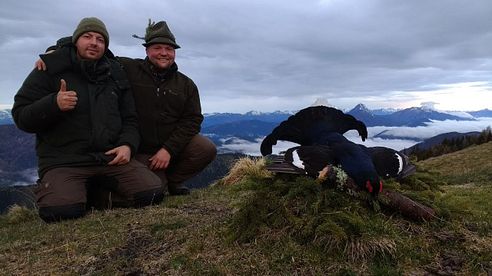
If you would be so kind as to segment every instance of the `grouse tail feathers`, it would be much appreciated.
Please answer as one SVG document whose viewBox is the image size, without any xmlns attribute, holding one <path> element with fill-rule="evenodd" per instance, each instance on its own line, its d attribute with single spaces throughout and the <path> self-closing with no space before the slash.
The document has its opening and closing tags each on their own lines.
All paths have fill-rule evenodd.
<svg viewBox="0 0 492 276">
<path fill-rule="evenodd" d="M 300 174 L 305 174 L 307 173 L 303 170 L 293 165 L 292 162 L 286 161 L 284 155 L 269 155 L 266 157 L 268 161 L 266 167 L 268 171 L 276 173 L 297 174 L 302 175 Z"/>
</svg>

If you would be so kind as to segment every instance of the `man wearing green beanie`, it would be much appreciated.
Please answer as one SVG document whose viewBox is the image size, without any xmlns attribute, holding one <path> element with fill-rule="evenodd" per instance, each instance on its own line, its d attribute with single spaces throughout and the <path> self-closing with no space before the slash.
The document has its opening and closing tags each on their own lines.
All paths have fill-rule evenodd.
<svg viewBox="0 0 492 276">
<path fill-rule="evenodd" d="M 194 82 L 178 70 L 178 66 L 175 62 L 176 49 L 180 48 L 173 34 L 165 21 L 156 22 L 149 21 L 145 34 L 143 45 L 146 51 L 146 59 L 136 59 L 124 57 L 118 57 L 126 72 L 133 90 L 138 116 L 140 133 L 142 140 L 136 158 L 157 174 L 171 195 L 184 195 L 189 194 L 189 189 L 182 184 L 203 170 L 216 157 L 216 147 L 209 139 L 199 134 L 203 118 L 198 89 Z M 58 47 L 74 39 L 63 38 L 58 41 Z M 39 70 L 45 70 L 46 66 L 39 61 L 35 63 Z"/>
<path fill-rule="evenodd" d="M 105 25 L 101 20 L 95 17 L 88 17 L 82 19 L 74 31 L 73 35 L 72 36 L 72 43 L 74 43 L 75 44 L 81 35 L 87 32 L 94 32 L 98 33 L 103 36 L 103 37 L 105 41 L 105 46 L 107 50 L 109 43 L 109 35 Z"/>
<path fill-rule="evenodd" d="M 138 121 L 132 92 L 125 74 L 120 65 L 107 49 L 109 42 L 109 35 L 103 22 L 96 18 L 91 17 L 82 19 L 73 34 L 73 43 L 61 47 L 51 54 L 40 56 L 48 69 L 44 71 L 34 70 L 28 76 L 15 96 L 12 114 L 17 127 L 27 132 L 36 134 L 36 145 L 39 180 L 35 192 L 40 217 L 47 222 L 51 222 L 81 217 L 86 214 L 87 192 L 86 185 L 89 179 L 103 175 L 114 178 L 116 182 L 108 183 L 110 189 L 123 196 L 137 208 L 159 202 L 163 199 L 162 181 L 144 165 L 132 158 L 139 146 Z"/>
</svg>

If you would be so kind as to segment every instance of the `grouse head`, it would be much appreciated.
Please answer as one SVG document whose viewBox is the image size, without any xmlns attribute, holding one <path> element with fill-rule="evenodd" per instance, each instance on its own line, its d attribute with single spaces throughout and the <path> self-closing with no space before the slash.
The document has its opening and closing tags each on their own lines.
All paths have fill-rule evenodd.
<svg viewBox="0 0 492 276">
<path fill-rule="evenodd" d="M 382 180 L 377 181 L 377 180 L 374 181 L 366 180 L 365 188 L 372 196 L 377 197 L 380 192 L 382 192 L 383 188 L 383 184 Z"/>
<path fill-rule="evenodd" d="M 382 192 L 383 188 L 383 183 L 382 181 L 376 173 L 372 172 L 362 172 L 356 175 L 352 175 L 352 177 L 356 185 L 362 190 L 369 192 L 372 196 L 377 197 L 380 192 Z"/>
<path fill-rule="evenodd" d="M 268 134 L 263 140 L 260 147 L 260 151 L 263 156 L 264 156 L 268 155 L 272 153 L 272 147 L 277 144 L 277 139 L 274 138 L 273 134 Z"/>
<path fill-rule="evenodd" d="M 354 124 L 355 124 L 355 126 L 354 128 L 358 131 L 360 138 L 361 136 L 362 141 L 365 141 L 367 139 L 368 135 L 368 133 L 366 125 L 361 121 L 356 120 Z"/>
</svg>

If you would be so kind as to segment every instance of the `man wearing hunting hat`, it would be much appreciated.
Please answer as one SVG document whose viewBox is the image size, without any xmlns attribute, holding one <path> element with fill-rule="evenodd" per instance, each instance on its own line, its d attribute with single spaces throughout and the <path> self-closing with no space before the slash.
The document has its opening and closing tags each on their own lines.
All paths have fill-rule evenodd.
<svg viewBox="0 0 492 276">
<path fill-rule="evenodd" d="M 146 51 L 146 59 L 136 59 L 124 57 L 118 57 L 126 72 L 133 91 L 136 107 L 141 138 L 141 143 L 136 158 L 147 166 L 159 176 L 164 186 L 171 195 L 184 195 L 189 194 L 189 189 L 182 184 L 203 170 L 216 157 L 216 147 L 209 139 L 199 134 L 203 118 L 198 89 L 194 82 L 188 77 L 179 71 L 175 61 L 176 49 L 180 48 L 173 34 L 165 21 L 154 22 L 150 20 L 146 29 L 143 45 Z M 41 70 L 47 67 L 39 61 L 35 65 Z M 68 38 L 59 39 L 58 46 L 65 44 Z"/>
<path fill-rule="evenodd" d="M 40 218 L 48 222 L 81 217 L 86 214 L 87 192 L 86 183 L 92 177 L 103 175 L 112 177 L 118 181 L 107 188 L 118 192 L 136 207 L 158 203 L 164 198 L 160 179 L 145 166 L 132 158 L 139 146 L 138 122 L 132 92 L 124 71 L 108 50 L 109 34 L 103 22 L 96 18 L 90 17 L 82 19 L 73 33 L 71 43 L 48 55 L 42 55 L 41 58 L 47 67 L 46 71 L 33 70 L 24 82 L 15 96 L 12 112 L 15 123 L 22 130 L 36 134 L 36 148 L 38 160 L 38 171 L 40 179 L 35 191 Z"/>
<path fill-rule="evenodd" d="M 180 48 L 165 21 L 154 23 L 149 20 L 146 30 L 144 47 L 146 51 L 146 59 L 119 58 L 126 71 L 133 89 L 136 106 L 139 117 L 139 124 L 142 141 L 136 158 L 145 164 L 159 176 L 163 183 L 167 183 L 168 192 L 172 195 L 182 195 L 190 192 L 182 183 L 202 171 L 216 157 L 216 147 L 209 139 L 199 134 L 203 118 L 198 89 L 194 82 L 188 77 L 179 71 L 175 59 L 175 50 Z"/>
</svg>

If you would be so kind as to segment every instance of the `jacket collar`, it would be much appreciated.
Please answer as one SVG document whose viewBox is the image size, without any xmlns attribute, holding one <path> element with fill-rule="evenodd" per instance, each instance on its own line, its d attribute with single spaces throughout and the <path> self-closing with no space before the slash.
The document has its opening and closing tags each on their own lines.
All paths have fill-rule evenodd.
<svg viewBox="0 0 492 276">
<path fill-rule="evenodd" d="M 149 61 L 148 57 L 146 57 L 141 63 L 140 65 L 143 70 L 148 74 L 159 79 L 164 79 L 178 71 L 178 67 L 176 63 L 174 62 L 169 69 L 160 71 L 156 70 L 154 65 Z"/>
</svg>

